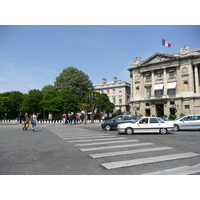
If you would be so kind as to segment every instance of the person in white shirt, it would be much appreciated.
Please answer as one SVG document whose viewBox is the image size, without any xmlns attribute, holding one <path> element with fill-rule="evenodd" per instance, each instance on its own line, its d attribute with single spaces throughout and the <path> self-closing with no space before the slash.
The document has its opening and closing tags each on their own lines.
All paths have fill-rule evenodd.
<svg viewBox="0 0 200 200">
<path fill-rule="evenodd" d="M 34 112 L 33 115 L 31 117 L 32 130 L 34 133 L 36 126 L 37 117 Z"/>
</svg>

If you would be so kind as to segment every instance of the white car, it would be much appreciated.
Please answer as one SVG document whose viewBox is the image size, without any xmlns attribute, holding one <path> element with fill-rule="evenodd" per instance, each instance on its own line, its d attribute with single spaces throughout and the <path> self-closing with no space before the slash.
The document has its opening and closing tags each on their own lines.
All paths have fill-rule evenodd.
<svg viewBox="0 0 200 200">
<path fill-rule="evenodd" d="M 189 115 L 183 116 L 175 120 L 171 121 L 174 125 L 174 131 L 183 130 L 199 130 L 200 128 L 200 114 L 196 114 L 194 115 Z"/>
<path fill-rule="evenodd" d="M 132 123 L 127 123 L 119 124 L 117 127 L 118 132 L 121 133 L 125 133 L 129 135 L 135 133 L 158 133 L 165 134 L 169 131 L 173 131 L 174 129 L 174 124 L 163 120 L 158 117 L 143 117 L 138 120 Z"/>
</svg>

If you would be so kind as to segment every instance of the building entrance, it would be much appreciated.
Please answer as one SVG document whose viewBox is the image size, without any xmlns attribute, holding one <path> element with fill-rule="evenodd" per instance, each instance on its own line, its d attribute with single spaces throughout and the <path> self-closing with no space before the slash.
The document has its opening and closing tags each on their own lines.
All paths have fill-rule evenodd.
<svg viewBox="0 0 200 200">
<path fill-rule="evenodd" d="M 156 108 L 157 117 L 161 117 L 164 116 L 164 109 L 163 104 L 158 104 L 157 103 Z"/>
</svg>

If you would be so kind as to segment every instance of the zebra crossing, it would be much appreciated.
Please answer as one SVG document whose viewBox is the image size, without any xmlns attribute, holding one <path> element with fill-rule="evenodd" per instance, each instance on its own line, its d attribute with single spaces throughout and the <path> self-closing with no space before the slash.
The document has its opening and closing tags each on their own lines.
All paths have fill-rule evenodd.
<svg viewBox="0 0 200 200">
<path fill-rule="evenodd" d="M 54 127 L 50 127 L 49 130 L 54 133 L 59 137 L 78 148 L 82 152 L 86 152 L 91 159 L 103 159 L 100 165 L 103 169 L 112 170 L 126 167 L 132 167 L 155 163 L 173 161 L 186 159 L 200 156 L 199 154 L 192 152 L 173 152 L 177 149 L 167 146 L 158 146 L 153 143 L 141 141 L 136 139 L 131 139 L 127 136 L 123 136 L 112 135 L 107 132 L 106 133 L 94 131 L 78 128 L 70 127 L 66 130 L 65 128 L 58 129 Z M 169 169 L 160 170 L 152 172 L 141 174 L 144 175 L 178 175 L 182 175 L 200 173 L 200 164 L 192 164 L 194 165 L 179 166 Z M 144 153 L 150 153 L 150 156 L 143 157 L 139 158 L 134 157 L 134 155 L 141 155 Z M 132 159 L 120 160 L 122 155 L 129 155 Z M 153 155 L 158 152 L 165 152 L 164 155 Z M 109 162 L 105 162 L 105 158 L 109 158 Z"/>
</svg>

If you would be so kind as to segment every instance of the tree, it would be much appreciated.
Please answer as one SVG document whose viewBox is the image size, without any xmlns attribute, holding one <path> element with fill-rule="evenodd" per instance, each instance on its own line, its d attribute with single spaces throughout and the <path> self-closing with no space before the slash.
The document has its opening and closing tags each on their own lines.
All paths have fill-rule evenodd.
<svg viewBox="0 0 200 200">
<path fill-rule="evenodd" d="M 73 67 L 69 67 L 65 69 L 64 69 L 56 79 L 55 83 L 54 81 L 54 86 L 56 90 L 60 91 L 65 90 L 63 89 L 69 90 L 78 97 L 79 100 L 90 90 L 93 88 L 92 82 L 89 80 L 89 76 L 85 74 L 85 73 L 78 69 Z"/>
<path fill-rule="evenodd" d="M 54 86 L 52 85 L 46 85 L 48 86 L 44 86 L 41 91 L 42 93 L 43 94 L 44 94 L 49 91 L 54 89 Z"/>
<path fill-rule="evenodd" d="M 89 91 L 83 99 L 82 101 L 88 104 L 89 106 L 89 107 L 88 111 L 92 111 L 92 119 L 93 121 L 94 112 L 95 108 L 97 113 L 104 112 L 106 112 L 109 116 L 109 113 L 112 113 L 115 106 L 113 103 L 111 103 L 107 95 L 108 94 L 102 93 L 102 94 L 98 92 L 90 91 Z"/>
<path fill-rule="evenodd" d="M 69 90 L 62 90 L 60 93 L 61 97 L 62 95 L 63 103 L 63 107 L 62 111 L 67 113 L 72 112 L 76 113 L 76 112 L 80 111 L 81 104 L 79 100 L 77 98 L 75 94 L 74 94 Z"/>
<path fill-rule="evenodd" d="M 71 112 L 76 112 L 80 110 L 80 103 L 76 97 L 76 95 L 72 94 L 72 92 L 68 90 L 66 90 L 58 91 L 54 89 L 49 91 L 48 91 L 45 93 L 41 102 L 41 105 L 45 111 L 52 113 L 54 117 L 56 114 L 60 114 L 64 112 L 68 113 Z"/>
<path fill-rule="evenodd" d="M 18 91 L 14 91 L 10 92 L 7 92 L 0 94 L 0 116 L 1 116 L 6 114 L 8 119 L 16 119 L 18 117 L 20 110 L 21 102 L 22 104 L 24 94 Z"/>
<path fill-rule="evenodd" d="M 43 96 L 43 98 L 41 102 L 41 105 L 44 110 L 45 111 L 49 112 L 53 114 L 53 116 L 56 114 L 60 113 L 62 109 L 62 97 L 60 97 L 59 92 L 60 91 L 57 91 L 53 89 L 54 90 L 47 91 Z"/>
<path fill-rule="evenodd" d="M 24 113 L 27 112 L 28 114 L 32 114 L 33 112 L 37 113 L 41 113 L 42 111 L 42 109 L 40 103 L 42 99 L 42 94 L 40 90 L 33 89 L 35 90 L 29 90 L 28 94 L 25 94 L 23 100 L 20 110 L 20 111 Z"/>
</svg>

